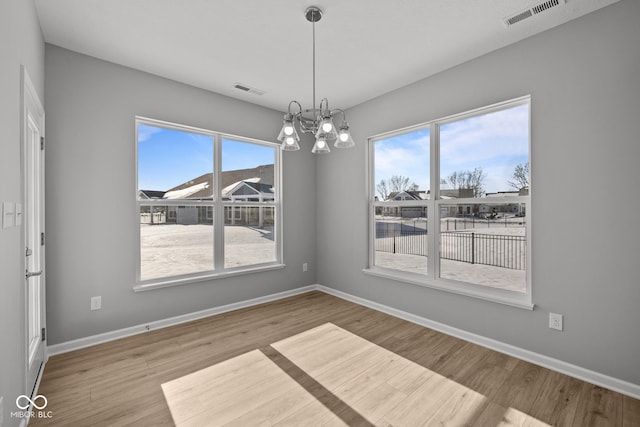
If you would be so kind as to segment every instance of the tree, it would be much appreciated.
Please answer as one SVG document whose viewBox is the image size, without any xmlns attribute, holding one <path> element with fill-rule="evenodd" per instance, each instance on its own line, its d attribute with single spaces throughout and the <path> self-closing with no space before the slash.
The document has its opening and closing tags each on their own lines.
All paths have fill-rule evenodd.
<svg viewBox="0 0 640 427">
<path fill-rule="evenodd" d="M 529 188 L 529 162 L 525 163 L 516 165 L 514 169 L 513 176 L 512 174 L 513 181 L 508 181 L 509 185 L 518 191 L 524 188 Z"/>
<path fill-rule="evenodd" d="M 380 200 L 387 200 L 388 196 L 392 193 L 396 193 L 404 191 L 418 191 L 418 186 L 415 182 L 411 182 L 410 178 L 400 175 L 394 175 L 387 180 L 382 180 L 377 184 L 376 188 L 377 192 L 380 197 Z"/>
<path fill-rule="evenodd" d="M 485 174 L 482 167 L 476 167 L 475 169 L 471 170 L 453 172 L 447 179 L 454 189 L 473 189 L 473 197 L 480 197 L 484 195 L 484 184 Z"/>
</svg>

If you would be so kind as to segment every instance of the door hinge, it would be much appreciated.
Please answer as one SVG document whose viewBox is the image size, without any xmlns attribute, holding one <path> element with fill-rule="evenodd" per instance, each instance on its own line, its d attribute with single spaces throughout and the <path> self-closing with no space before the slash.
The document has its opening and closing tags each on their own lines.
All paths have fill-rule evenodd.
<svg viewBox="0 0 640 427">
<path fill-rule="evenodd" d="M 44 341 L 46 340 L 46 330 L 47 329 L 43 328 L 41 330 L 41 340 Z"/>
<path fill-rule="evenodd" d="M 40 141 L 40 146 L 41 150 L 44 150 L 45 144 L 45 140 L 44 136 L 41 136 Z"/>
<path fill-rule="evenodd" d="M 43 232 L 41 232 L 41 246 L 44 246 L 45 244 L 45 233 Z"/>
</svg>

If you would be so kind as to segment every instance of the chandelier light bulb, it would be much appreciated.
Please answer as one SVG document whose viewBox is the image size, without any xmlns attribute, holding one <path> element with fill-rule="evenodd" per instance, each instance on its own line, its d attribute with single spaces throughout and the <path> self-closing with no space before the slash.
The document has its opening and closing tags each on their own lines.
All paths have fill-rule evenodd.
<svg viewBox="0 0 640 427">
<path fill-rule="evenodd" d="M 331 132 L 331 131 L 333 127 L 331 123 L 329 122 L 325 122 L 322 127 L 322 130 L 327 133 Z"/>
<path fill-rule="evenodd" d="M 349 126 L 346 121 L 341 125 L 337 140 L 336 141 L 335 146 L 339 148 L 349 148 L 354 147 L 355 143 L 349 131 Z"/>
<path fill-rule="evenodd" d="M 286 140 L 285 139 L 287 145 L 293 145 L 295 143 L 295 139 L 294 138 L 290 136 L 291 137 L 287 137 Z"/>
<path fill-rule="evenodd" d="M 318 146 L 318 148 L 322 149 L 326 146 L 326 142 L 323 140 L 319 140 L 317 144 Z"/>
<path fill-rule="evenodd" d="M 293 134 L 294 130 L 293 126 L 285 126 L 284 131 L 285 135 L 287 135 L 288 136 Z"/>
</svg>

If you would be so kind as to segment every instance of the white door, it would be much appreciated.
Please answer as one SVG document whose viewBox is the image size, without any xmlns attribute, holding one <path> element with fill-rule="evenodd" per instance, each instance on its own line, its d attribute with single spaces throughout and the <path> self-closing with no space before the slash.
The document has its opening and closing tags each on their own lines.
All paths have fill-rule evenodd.
<svg viewBox="0 0 640 427">
<path fill-rule="evenodd" d="M 26 395 L 32 395 L 43 365 L 45 356 L 45 321 L 44 236 L 44 110 L 24 67 L 22 71 L 23 88 L 22 92 L 23 106 L 22 124 L 23 132 L 22 145 L 23 159 L 25 253 L 26 325 Z"/>
</svg>

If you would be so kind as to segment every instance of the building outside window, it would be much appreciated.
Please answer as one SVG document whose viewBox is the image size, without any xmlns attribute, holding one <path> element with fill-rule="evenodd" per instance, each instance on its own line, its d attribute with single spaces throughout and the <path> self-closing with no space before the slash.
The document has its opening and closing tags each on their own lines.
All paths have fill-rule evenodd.
<svg viewBox="0 0 640 427">
<path fill-rule="evenodd" d="M 174 282 L 178 283 L 281 265 L 281 244 L 279 223 L 280 207 L 280 151 L 277 144 L 245 138 L 225 135 L 221 133 L 143 118 L 136 118 L 137 160 L 137 220 L 139 224 L 139 258 L 137 284 L 143 287 Z"/>
<path fill-rule="evenodd" d="M 530 222 L 527 217 L 530 207 L 529 153 L 530 149 L 530 97 L 510 101 L 373 137 L 369 139 L 370 173 L 370 266 L 367 272 L 432 287 L 531 308 L 530 257 Z"/>
</svg>

